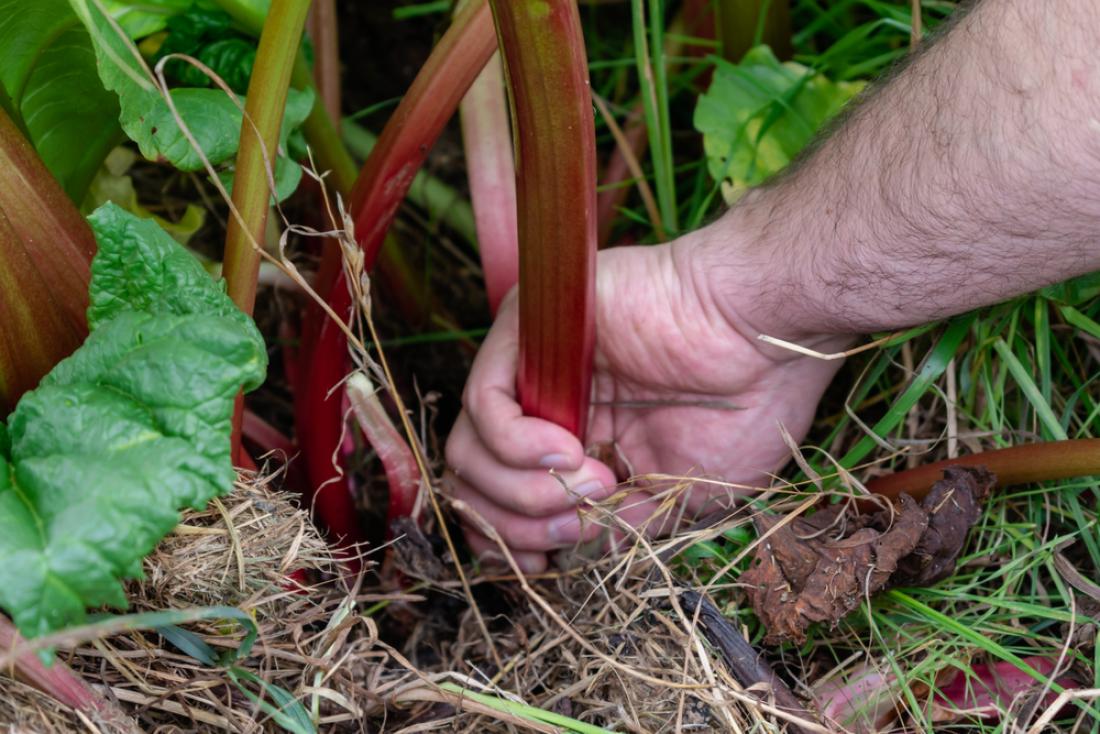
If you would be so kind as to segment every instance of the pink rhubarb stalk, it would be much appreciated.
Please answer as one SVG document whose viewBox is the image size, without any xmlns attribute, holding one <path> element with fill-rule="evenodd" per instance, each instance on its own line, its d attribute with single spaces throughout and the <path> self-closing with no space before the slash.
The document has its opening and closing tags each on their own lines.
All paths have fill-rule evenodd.
<svg viewBox="0 0 1100 734">
<path fill-rule="evenodd" d="M 346 393 L 360 428 L 383 465 L 389 488 L 389 503 L 388 516 L 392 519 L 404 517 L 413 517 L 421 484 L 420 470 L 414 454 L 402 435 L 394 426 L 379 399 L 369 378 L 362 373 L 357 373 L 348 379 Z"/>
<path fill-rule="evenodd" d="M 338 21 L 335 0 L 313 0 L 307 21 L 307 26 L 315 53 L 314 70 L 314 79 L 318 93 L 331 120 L 339 120 L 341 116 L 341 78 L 340 69 Z"/>
<path fill-rule="evenodd" d="M 520 261 L 520 360 L 517 387 L 524 412 L 559 424 L 583 438 L 589 406 L 594 338 L 596 227 L 594 124 L 583 35 L 575 0 L 490 0 L 504 56 L 517 144 L 517 190 Z"/>
<path fill-rule="evenodd" d="M 66 665 L 57 659 L 48 667 L 32 651 L 17 657 L 13 670 L 17 677 L 75 711 L 89 715 L 93 720 L 112 725 L 110 731 L 132 731 L 136 729 L 126 715 L 113 704 L 92 689 Z M 6 616 L 0 614 L 0 653 L 6 653 L 24 641 Z"/>
<path fill-rule="evenodd" d="M 494 54 L 460 104 L 460 113 L 467 172 L 476 224 L 478 245 L 491 313 L 495 315 L 503 298 L 518 280 L 517 220 L 514 158 L 503 72 L 499 54 Z"/>
<path fill-rule="evenodd" d="M 496 45 L 492 19 L 485 0 L 474 0 L 459 12 L 394 113 L 364 165 L 351 196 L 351 209 L 357 241 L 363 250 L 366 270 L 373 268 L 386 233 L 418 169 L 461 100 L 494 51 Z M 303 332 L 301 386 L 295 395 L 298 436 L 313 488 L 326 486 L 340 475 L 332 459 L 341 439 L 344 418 L 338 393 L 329 394 L 347 376 L 346 339 L 339 327 L 321 313 Z M 353 304 L 342 274 L 341 255 L 336 247 L 325 250 L 316 282 L 336 314 L 348 315 Z M 356 529 L 353 518 L 342 518 L 338 512 L 322 511 L 322 517 L 337 536 Z"/>
<path fill-rule="evenodd" d="M 24 392 L 33 388 L 52 367 L 80 345 L 87 331 L 86 316 L 91 261 L 96 248 L 93 234 L 83 218 L 7 114 L 0 107 L 0 412 L 0 416 L 7 415 Z"/>
</svg>

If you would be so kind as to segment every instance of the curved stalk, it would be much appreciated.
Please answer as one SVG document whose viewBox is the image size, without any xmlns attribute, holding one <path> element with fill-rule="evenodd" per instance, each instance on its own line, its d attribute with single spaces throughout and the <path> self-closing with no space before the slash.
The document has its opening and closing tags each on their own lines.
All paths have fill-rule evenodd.
<svg viewBox="0 0 1100 734">
<path fill-rule="evenodd" d="M 274 0 L 266 18 L 248 90 L 234 177 L 233 202 L 242 219 L 229 218 L 223 272 L 228 284 L 228 293 L 242 311 L 251 315 L 254 306 L 260 255 L 254 244 L 262 241 L 270 200 L 269 173 L 273 177 L 275 156 L 293 67 L 309 6 L 309 0 Z"/>
<path fill-rule="evenodd" d="M 470 3 L 457 14 L 453 23 L 435 48 L 385 127 L 371 155 L 364 165 L 351 197 L 351 209 L 355 222 L 357 239 L 365 254 L 367 269 L 371 268 L 387 231 L 413 179 L 445 125 L 453 115 L 460 101 L 489 60 L 496 46 L 491 14 L 483 1 Z"/>
<path fill-rule="evenodd" d="M 91 262 L 97 247 L 91 229 L 10 118 L 0 108 L 0 410 L 5 416 L 24 392 L 35 387 L 41 378 L 58 362 L 79 346 L 87 332 L 86 315 Z"/>
<path fill-rule="evenodd" d="M 983 452 L 929 464 L 877 478 L 867 483 L 867 487 L 871 492 L 894 499 L 903 492 L 921 500 L 934 482 L 942 478 L 943 469 L 949 466 L 968 465 L 983 465 L 996 475 L 999 486 L 1006 486 L 1064 479 L 1100 474 L 1100 438 L 1045 442 Z"/>
<path fill-rule="evenodd" d="M 475 0 L 459 12 L 394 113 L 364 165 L 351 196 L 351 213 L 355 223 L 355 236 L 364 253 L 364 269 L 369 272 L 377 260 L 388 229 L 418 169 L 460 101 L 496 48 L 492 18 L 485 0 Z M 300 442 L 312 487 L 326 487 L 339 473 L 333 465 L 333 455 L 340 443 L 344 421 L 339 401 L 331 392 L 346 376 L 346 338 L 329 318 L 321 317 L 309 321 L 314 328 L 303 335 L 301 375 L 304 381 L 295 396 L 295 410 Z M 352 303 L 342 272 L 341 255 L 337 247 L 324 251 L 318 275 L 318 288 L 336 314 L 349 315 Z M 323 517 L 335 534 L 352 534 L 356 529 L 353 515 L 327 511 Z M 337 494 L 331 488 L 327 496 Z"/>
</svg>

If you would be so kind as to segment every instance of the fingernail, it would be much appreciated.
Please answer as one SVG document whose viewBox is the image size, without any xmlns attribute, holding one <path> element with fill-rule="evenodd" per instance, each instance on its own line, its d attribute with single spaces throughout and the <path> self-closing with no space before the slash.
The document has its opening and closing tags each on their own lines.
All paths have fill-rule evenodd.
<svg viewBox="0 0 1100 734">
<path fill-rule="evenodd" d="M 561 544 L 568 544 L 575 543 L 581 538 L 582 528 L 579 518 L 573 515 L 551 519 L 548 525 L 548 535 L 553 542 Z"/>
<path fill-rule="evenodd" d="M 590 480 L 592 481 L 585 482 L 575 487 L 571 488 L 572 492 L 581 497 L 587 497 L 598 492 L 603 489 L 603 484 L 597 480 Z"/>
<path fill-rule="evenodd" d="M 571 463 L 568 455 L 559 453 L 543 456 L 539 461 L 540 466 L 548 469 L 552 469 L 560 471 L 565 471 L 571 469 Z"/>
</svg>

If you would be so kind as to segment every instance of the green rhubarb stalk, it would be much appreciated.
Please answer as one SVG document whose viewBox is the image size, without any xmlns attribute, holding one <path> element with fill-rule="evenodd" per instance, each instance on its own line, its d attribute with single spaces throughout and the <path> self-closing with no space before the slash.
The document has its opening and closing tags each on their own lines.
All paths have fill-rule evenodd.
<svg viewBox="0 0 1100 734">
<path fill-rule="evenodd" d="M 309 0 L 274 0 L 265 21 L 246 98 L 245 119 L 242 128 L 234 175 L 233 203 L 240 215 L 229 220 L 223 273 L 227 281 L 229 295 L 242 311 L 251 314 L 254 306 L 260 259 L 257 243 L 262 241 L 271 195 L 277 145 L 293 67 L 309 6 Z"/>
<path fill-rule="evenodd" d="M 35 387 L 50 369 L 79 346 L 87 332 L 88 283 L 90 278 L 90 263 L 96 248 L 92 232 L 73 204 L 5 112 L 0 109 L 0 335 L 0 415 L 6 415 L 24 392 Z"/>
<path fill-rule="evenodd" d="M 520 360 L 517 386 L 524 413 L 553 421 L 583 438 L 590 394 L 594 330 L 593 308 L 596 242 L 595 195 L 596 160 L 593 117 L 582 29 L 574 0 L 490 0 L 504 57 L 516 144 L 518 227 L 520 254 Z"/>
</svg>

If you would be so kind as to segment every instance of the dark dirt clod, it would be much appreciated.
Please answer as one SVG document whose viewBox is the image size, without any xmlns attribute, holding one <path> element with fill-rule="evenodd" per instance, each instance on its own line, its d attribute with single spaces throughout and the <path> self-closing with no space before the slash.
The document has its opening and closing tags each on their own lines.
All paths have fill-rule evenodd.
<svg viewBox="0 0 1100 734">
<path fill-rule="evenodd" d="M 997 481 L 985 467 L 953 467 L 946 469 L 944 479 L 936 483 L 921 505 L 904 493 L 893 506 L 873 513 L 859 515 L 851 503 L 825 506 L 810 516 L 787 521 L 783 516 L 760 516 L 755 520 L 759 535 L 775 530 L 758 548 L 753 566 L 741 577 L 755 612 L 767 629 L 766 642 L 804 641 L 806 629 L 814 622 L 834 624 L 859 606 L 863 598 L 894 585 L 928 585 L 951 574 L 970 528 L 978 518 L 980 504 Z"/>
</svg>

